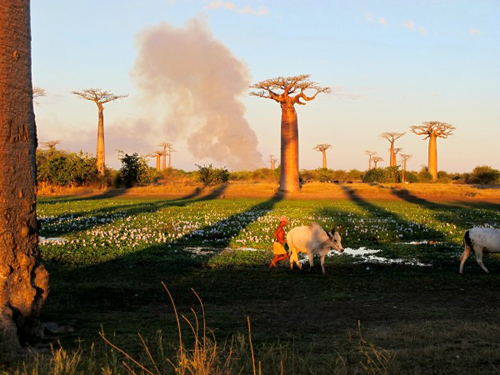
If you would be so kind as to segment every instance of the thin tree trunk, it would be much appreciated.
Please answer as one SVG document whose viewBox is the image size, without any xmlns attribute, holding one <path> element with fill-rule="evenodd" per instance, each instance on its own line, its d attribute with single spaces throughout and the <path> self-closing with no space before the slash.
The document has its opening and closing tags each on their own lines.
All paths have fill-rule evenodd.
<svg viewBox="0 0 500 375">
<path fill-rule="evenodd" d="M 162 170 L 165 171 L 166 169 L 166 156 L 167 158 L 166 151 L 166 147 L 164 147 L 163 158 Z"/>
<path fill-rule="evenodd" d="M 327 169 L 327 163 L 326 150 L 324 150 L 322 151 L 323 155 L 323 169 Z"/>
<path fill-rule="evenodd" d="M 392 167 L 396 166 L 396 156 L 394 150 L 394 141 L 391 141 L 390 154 L 390 166 Z"/>
<path fill-rule="evenodd" d="M 282 111 L 281 134 L 281 160 L 280 183 L 280 190 L 287 192 L 300 192 L 298 155 L 298 121 L 296 112 L 294 106 L 286 103 L 281 104 Z"/>
<path fill-rule="evenodd" d="M 96 102 L 98 109 L 98 125 L 97 148 L 97 161 L 96 163 L 99 174 L 102 177 L 105 173 L 105 155 L 104 132 L 104 113 L 103 115 L 104 108 L 101 103 Z"/>
<path fill-rule="evenodd" d="M 11 353 L 20 349 L 20 342 L 29 341 L 44 334 L 37 316 L 48 294 L 48 273 L 39 262 L 36 210 L 36 166 L 35 162 L 36 136 L 32 97 L 31 62 L 30 0 L 10 0 L 2 2 L 0 9 L 0 94 L 0 277 L 0 350 L 5 350 Z"/>
<path fill-rule="evenodd" d="M 160 171 L 161 159 L 161 155 L 157 155 L 156 158 L 157 158 L 156 163 L 156 170 L 159 171 Z"/>
<path fill-rule="evenodd" d="M 171 152 L 169 152 L 168 157 L 169 157 L 168 161 L 169 159 L 168 163 L 168 167 L 170 170 L 171 166 Z"/>
<path fill-rule="evenodd" d="M 370 155 L 368 163 L 369 167 L 368 170 L 371 170 L 372 169 L 371 164 L 372 166 L 372 158 Z"/>
<path fill-rule="evenodd" d="M 437 180 L 437 139 L 436 135 L 432 133 L 429 138 L 428 160 L 428 170 L 431 175 L 433 180 Z"/>
</svg>

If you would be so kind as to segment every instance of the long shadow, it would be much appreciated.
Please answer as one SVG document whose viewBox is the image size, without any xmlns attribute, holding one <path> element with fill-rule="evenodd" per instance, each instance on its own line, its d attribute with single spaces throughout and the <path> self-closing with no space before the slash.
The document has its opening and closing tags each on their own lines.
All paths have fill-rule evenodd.
<svg viewBox="0 0 500 375">
<path fill-rule="evenodd" d="M 41 220 L 42 226 L 42 234 L 51 236 L 61 234 L 79 233 L 90 228 L 95 228 L 104 226 L 132 215 L 136 215 L 147 212 L 155 212 L 167 207 L 184 207 L 199 202 L 211 200 L 219 198 L 227 188 L 227 183 L 215 188 L 209 193 L 196 199 L 191 199 L 200 195 L 203 189 L 197 189 L 192 194 L 173 200 L 157 200 L 150 202 L 143 202 L 136 204 L 114 205 L 97 209 L 92 211 L 85 211 L 77 213 L 72 213 L 68 216 L 68 222 L 66 226 L 62 225 L 61 220 L 65 218 L 64 214 L 53 218 Z M 52 232 L 49 228 L 53 223 L 57 223 L 58 230 Z M 109 217 L 110 214 L 115 216 Z"/>
<path fill-rule="evenodd" d="M 121 329 L 117 319 L 125 321 L 134 314 L 132 320 L 136 321 L 138 316 L 143 316 L 147 321 L 148 329 L 154 327 L 153 332 L 162 327 L 163 322 L 158 315 L 158 308 L 165 300 L 165 294 L 161 287 L 160 282 L 164 281 L 175 290 L 176 286 L 183 289 L 175 300 L 180 304 L 186 303 L 193 304 L 192 296 L 186 294 L 186 280 L 192 278 L 210 289 L 210 280 L 198 280 L 196 273 L 204 270 L 209 258 L 194 257 L 191 253 L 184 251 L 183 247 L 199 245 L 203 243 L 205 247 L 218 248 L 227 248 L 232 240 L 250 225 L 269 212 L 285 197 L 277 193 L 271 199 L 255 204 L 241 212 L 235 213 L 210 225 L 206 225 L 168 244 L 155 244 L 138 251 L 120 256 L 115 259 L 92 265 L 77 266 L 71 264 L 48 262 L 47 266 L 52 278 L 51 294 L 45 310 L 45 320 L 68 321 L 84 330 L 88 329 L 95 337 L 101 323 Z M 77 336 L 70 334 L 65 341 L 75 340 Z M 150 312 L 147 306 L 154 306 Z M 139 329 L 135 325 L 132 331 Z"/>
<path fill-rule="evenodd" d="M 418 224 L 420 230 L 425 232 L 427 237 L 426 239 L 433 240 L 441 240 L 444 238 L 443 233 L 428 227 L 422 224 L 415 223 L 408 221 L 404 219 L 400 216 L 381 207 L 375 205 L 362 198 L 352 189 L 346 186 L 342 185 L 342 188 L 352 202 L 353 201 L 359 207 L 375 217 L 382 217 L 389 218 L 389 220 L 403 225 L 407 228 L 410 228 Z"/>
</svg>

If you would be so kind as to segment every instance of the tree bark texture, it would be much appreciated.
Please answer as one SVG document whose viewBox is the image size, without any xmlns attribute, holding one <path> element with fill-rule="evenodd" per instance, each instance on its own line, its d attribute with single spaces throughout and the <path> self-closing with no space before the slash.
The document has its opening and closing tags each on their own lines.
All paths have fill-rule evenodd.
<svg viewBox="0 0 500 375">
<path fill-rule="evenodd" d="M 322 154 L 323 158 L 323 169 L 327 169 L 327 163 L 326 150 L 323 150 L 322 152 L 323 156 Z"/>
<path fill-rule="evenodd" d="M 1 349 L 13 352 L 21 348 L 20 343 L 42 336 L 43 330 L 38 318 L 39 313 L 48 293 L 48 273 L 39 261 L 36 209 L 36 162 L 35 158 L 36 144 L 36 131 L 33 108 L 31 65 L 30 0 L 7 0 L 0 3 L 0 203 L 0 345 Z"/>
<path fill-rule="evenodd" d="M 433 180 L 437 180 L 437 138 L 435 134 L 431 133 L 429 137 L 428 161 L 428 170 L 431 175 Z"/>
<path fill-rule="evenodd" d="M 163 155 L 163 159 L 162 170 L 165 171 L 166 169 L 166 162 L 167 156 L 166 151 L 166 147 L 164 147 Z"/>
<path fill-rule="evenodd" d="M 104 131 L 104 108 L 102 104 L 96 101 L 98 108 L 98 124 L 97 147 L 97 159 L 96 163 L 99 174 L 102 177 L 105 173 L 105 154 Z"/>
<path fill-rule="evenodd" d="M 161 162 L 161 155 L 159 154 L 160 155 L 156 155 L 156 170 L 159 171 L 160 171 L 161 167 L 160 168 Z"/>
<path fill-rule="evenodd" d="M 281 129 L 281 159 L 280 182 L 280 190 L 287 192 L 300 192 L 299 172 L 298 153 L 299 155 L 298 144 L 298 123 L 297 114 L 293 104 L 287 103 L 281 103 L 282 114 Z"/>
</svg>

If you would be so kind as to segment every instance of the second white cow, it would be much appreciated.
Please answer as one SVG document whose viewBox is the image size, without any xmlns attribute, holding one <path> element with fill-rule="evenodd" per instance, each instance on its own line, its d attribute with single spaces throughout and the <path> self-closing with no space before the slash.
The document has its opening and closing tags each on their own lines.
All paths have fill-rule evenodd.
<svg viewBox="0 0 500 375">
<path fill-rule="evenodd" d="M 307 226 L 296 227 L 290 230 L 287 235 L 287 242 L 290 250 L 290 266 L 292 270 L 295 263 L 301 270 L 302 266 L 298 260 L 298 252 L 307 253 L 311 268 L 315 264 L 313 259 L 315 255 L 320 256 L 322 272 L 325 273 L 324 263 L 326 255 L 332 248 L 340 253 L 344 252 L 341 242 L 341 237 L 338 231 L 332 229 L 331 233 L 327 232 L 318 224 L 314 222 Z"/>
</svg>

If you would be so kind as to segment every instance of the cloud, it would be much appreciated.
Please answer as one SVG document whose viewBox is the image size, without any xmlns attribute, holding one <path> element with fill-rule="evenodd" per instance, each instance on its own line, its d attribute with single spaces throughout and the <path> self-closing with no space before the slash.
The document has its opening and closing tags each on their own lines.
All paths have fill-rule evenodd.
<svg viewBox="0 0 500 375">
<path fill-rule="evenodd" d="M 388 26 L 387 21 L 385 17 L 380 17 L 379 19 L 379 23 L 385 26 Z"/>
<path fill-rule="evenodd" d="M 473 36 L 476 36 L 481 34 L 481 31 L 478 29 L 473 28 L 469 29 L 469 34 Z"/>
<path fill-rule="evenodd" d="M 357 93 L 350 92 L 343 87 L 342 87 L 334 86 L 336 87 L 331 87 L 333 96 L 339 99 L 346 99 L 351 100 L 364 99 L 365 95 Z"/>
<path fill-rule="evenodd" d="M 369 13 L 365 12 L 364 15 L 366 20 L 370 22 L 372 22 L 374 18 L 373 15 L 372 15 Z"/>
<path fill-rule="evenodd" d="M 418 32 L 422 35 L 426 35 L 427 34 L 427 30 L 423 27 L 422 26 L 418 28 Z"/>
<path fill-rule="evenodd" d="M 402 27 L 409 28 L 407 29 L 414 30 L 415 26 L 415 25 L 414 21 L 410 20 L 409 21 L 405 21 L 402 23 Z"/>
<path fill-rule="evenodd" d="M 164 22 L 145 29 L 138 35 L 136 46 L 138 52 L 132 75 L 141 92 L 144 113 L 142 119 L 135 124 L 136 129 L 144 129 L 146 123 L 150 133 L 155 135 L 156 139 L 167 139 L 172 142 L 185 140 L 189 151 L 198 161 L 209 158 L 234 170 L 253 169 L 262 165 L 262 156 L 257 150 L 257 137 L 245 118 L 245 108 L 239 97 L 247 93 L 250 82 L 250 75 L 246 64 L 236 58 L 226 46 L 214 38 L 206 23 L 200 19 L 196 18 L 191 20 L 181 29 Z"/>
<path fill-rule="evenodd" d="M 242 14 L 248 14 L 258 16 L 266 16 L 270 13 L 266 7 L 260 7 L 256 11 L 251 5 L 247 5 L 241 8 L 238 8 L 235 3 L 228 1 L 220 0 L 216 0 L 206 6 L 207 9 L 224 9 L 236 12 Z"/>
</svg>

